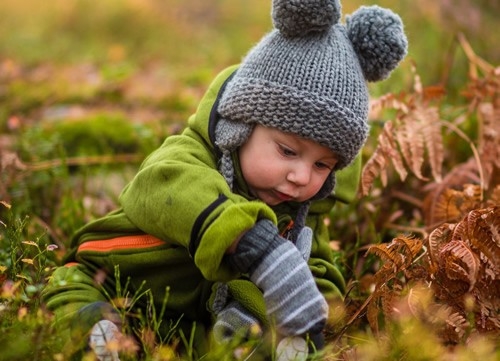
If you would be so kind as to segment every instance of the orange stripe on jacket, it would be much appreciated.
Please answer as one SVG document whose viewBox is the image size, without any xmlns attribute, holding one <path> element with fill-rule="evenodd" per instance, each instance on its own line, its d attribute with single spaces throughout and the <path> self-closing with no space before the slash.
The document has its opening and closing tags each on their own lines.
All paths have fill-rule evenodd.
<svg viewBox="0 0 500 361">
<path fill-rule="evenodd" d="M 121 250 L 141 248 L 146 248 L 158 246 L 165 244 L 165 242 L 153 236 L 149 235 L 135 235 L 133 236 L 127 236 L 119 237 L 103 240 L 99 240 L 89 241 L 82 244 L 78 248 L 78 252 L 85 251 L 94 251 L 103 252 L 115 250 Z"/>
<path fill-rule="evenodd" d="M 71 267 L 79 265 L 79 263 L 77 262 L 71 262 L 67 263 L 63 266 L 66 267 Z"/>
</svg>

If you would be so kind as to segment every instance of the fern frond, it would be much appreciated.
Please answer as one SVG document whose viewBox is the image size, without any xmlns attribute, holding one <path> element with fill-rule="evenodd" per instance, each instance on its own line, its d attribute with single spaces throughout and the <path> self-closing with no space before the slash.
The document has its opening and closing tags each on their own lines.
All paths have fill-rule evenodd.
<svg viewBox="0 0 500 361">
<path fill-rule="evenodd" d="M 433 222 L 429 225 L 436 227 L 445 222 L 448 223 L 460 221 L 464 215 L 471 211 L 480 207 L 482 199 L 482 188 L 478 185 L 468 184 L 464 184 L 462 190 L 457 190 L 446 188 L 441 188 L 438 194 L 432 198 L 432 207 L 429 206 L 429 202 L 424 202 L 424 210 L 429 213 L 426 218 L 429 222 Z"/>
<path fill-rule="evenodd" d="M 396 95 L 392 93 L 388 93 L 383 95 L 376 99 L 372 99 L 370 105 L 370 119 L 378 118 L 382 112 L 386 109 L 394 109 L 399 111 L 404 114 L 404 113 L 408 113 L 409 109 L 407 104 L 400 99 L 405 97 L 400 94 Z"/>
<path fill-rule="evenodd" d="M 452 312 L 446 320 L 447 325 L 451 327 L 451 328 L 457 335 L 459 339 L 463 338 L 467 330 L 470 326 L 469 322 L 467 320 L 463 315 L 458 312 Z"/>
<path fill-rule="evenodd" d="M 424 161 L 424 141 L 422 131 L 422 127 L 419 120 L 420 109 L 417 108 L 408 114 L 403 118 L 395 133 L 404 161 L 408 164 L 409 168 L 415 175 L 418 179 L 425 179 L 421 173 L 421 168 Z"/>
<path fill-rule="evenodd" d="M 500 184 L 498 184 L 491 192 L 489 199 L 487 201 L 487 205 L 491 207 L 498 206 L 500 206 Z"/>
<path fill-rule="evenodd" d="M 398 290 L 397 288 L 397 292 L 391 291 L 393 292 L 388 292 L 383 294 L 383 297 L 381 297 L 381 308 L 382 312 L 385 317 L 392 317 L 395 313 L 397 309 L 397 304 L 399 300 L 400 292 L 399 288 Z"/>
<path fill-rule="evenodd" d="M 367 310 L 366 315 L 370 328 L 375 335 L 379 335 L 379 318 L 380 310 L 378 304 L 373 299 L 367 306 Z"/>
<path fill-rule="evenodd" d="M 500 207 L 493 207 L 480 210 L 471 211 L 467 217 L 468 239 L 472 246 L 474 247 L 484 254 L 495 268 L 500 272 Z"/>
<path fill-rule="evenodd" d="M 399 245 L 399 252 L 404 255 L 406 262 L 405 266 L 409 266 L 421 250 L 423 244 L 421 240 L 417 238 L 410 236 L 400 235 L 393 240 Z"/>
<path fill-rule="evenodd" d="M 430 233 L 428 237 L 429 255 L 431 262 L 431 266 L 437 267 L 439 255 L 441 250 L 444 245 L 448 243 L 451 239 L 452 235 L 455 225 L 451 224 L 445 223 L 435 229 Z M 435 272 L 436 270 L 432 268 L 431 272 Z"/>
<path fill-rule="evenodd" d="M 374 254 L 379 257 L 385 263 L 389 263 L 390 266 L 395 266 L 397 269 L 403 265 L 404 261 L 401 255 L 398 251 L 398 247 L 394 247 L 394 243 L 390 242 L 392 243 L 386 244 L 384 243 L 382 244 L 370 246 L 366 253 Z"/>
<path fill-rule="evenodd" d="M 363 195 L 367 195 L 375 179 L 380 176 L 383 186 L 387 186 L 387 174 L 386 169 L 389 161 L 392 162 L 400 176 L 401 180 L 406 179 L 407 174 L 393 134 L 393 123 L 389 121 L 384 124 L 383 130 L 377 139 L 379 143 L 373 154 L 364 166 L 361 179 L 361 192 Z"/>
<path fill-rule="evenodd" d="M 496 169 L 500 169 L 500 103 L 495 106 L 491 103 L 483 103 L 478 106 L 478 113 L 481 124 L 481 128 L 479 140 L 479 151 L 481 155 L 481 164 L 484 172 L 485 184 L 489 184 L 491 180 L 492 175 Z"/>
<path fill-rule="evenodd" d="M 469 286 L 468 292 L 472 290 L 478 280 L 478 276 L 480 267 L 480 261 L 473 251 L 463 242 L 453 240 L 444 246 L 440 253 L 440 258 L 445 260 L 442 264 L 446 264 L 445 272 L 449 279 L 454 280 L 460 280 L 468 282 Z"/>
</svg>

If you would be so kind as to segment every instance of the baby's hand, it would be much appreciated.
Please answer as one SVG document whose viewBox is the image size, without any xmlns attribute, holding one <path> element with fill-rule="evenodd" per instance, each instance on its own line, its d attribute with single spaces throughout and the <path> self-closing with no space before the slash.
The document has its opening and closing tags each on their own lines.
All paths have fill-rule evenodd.
<svg viewBox="0 0 500 361">
<path fill-rule="evenodd" d="M 328 304 L 316 285 L 315 281 L 304 257 L 293 243 L 279 236 L 276 226 L 270 220 L 261 220 L 243 236 L 233 257 L 233 263 L 240 271 L 249 273 L 251 279 L 263 292 L 267 313 L 271 320 L 275 322 L 279 333 L 285 336 L 301 335 L 308 332 L 317 333 L 323 329 L 327 318 L 328 310 Z M 309 240 L 310 234 L 307 228 L 301 232 L 303 238 Z"/>
</svg>

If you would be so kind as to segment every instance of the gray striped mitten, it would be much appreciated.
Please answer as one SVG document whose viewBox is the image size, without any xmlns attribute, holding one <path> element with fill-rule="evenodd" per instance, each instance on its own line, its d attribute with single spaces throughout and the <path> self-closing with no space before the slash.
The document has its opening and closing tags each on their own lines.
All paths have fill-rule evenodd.
<svg viewBox="0 0 500 361">
<path fill-rule="evenodd" d="M 301 254 L 293 243 L 279 236 L 277 227 L 270 221 L 265 219 L 257 222 L 255 226 L 244 235 L 239 242 L 235 253 L 229 257 L 231 262 L 240 272 L 249 274 L 251 280 L 262 290 L 267 310 L 268 316 L 274 320 L 279 331 L 284 336 L 305 334 L 309 332 L 316 333 L 322 330 L 326 322 L 328 311 L 328 306 L 325 299 L 318 289 L 306 262 Z"/>
<path fill-rule="evenodd" d="M 217 318 L 213 328 L 214 336 L 215 340 L 219 343 L 225 343 L 230 341 L 236 337 L 240 337 L 243 339 L 248 339 L 254 332 L 254 336 L 259 336 L 262 332 L 258 319 L 252 315 L 252 314 L 236 301 L 232 299 L 226 307 L 217 314 Z"/>
</svg>

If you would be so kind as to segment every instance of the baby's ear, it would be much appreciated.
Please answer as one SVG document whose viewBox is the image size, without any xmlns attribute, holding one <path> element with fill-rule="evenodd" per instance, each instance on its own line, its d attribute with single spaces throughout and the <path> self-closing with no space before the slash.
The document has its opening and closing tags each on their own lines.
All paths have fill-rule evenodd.
<svg viewBox="0 0 500 361">
<path fill-rule="evenodd" d="M 348 34 L 358 58 L 366 80 L 373 82 L 385 79 L 406 55 L 408 45 L 401 18 L 396 14 L 390 10 L 375 6 L 365 7 L 364 5 L 351 15 L 346 17 L 346 26 Z"/>
</svg>

